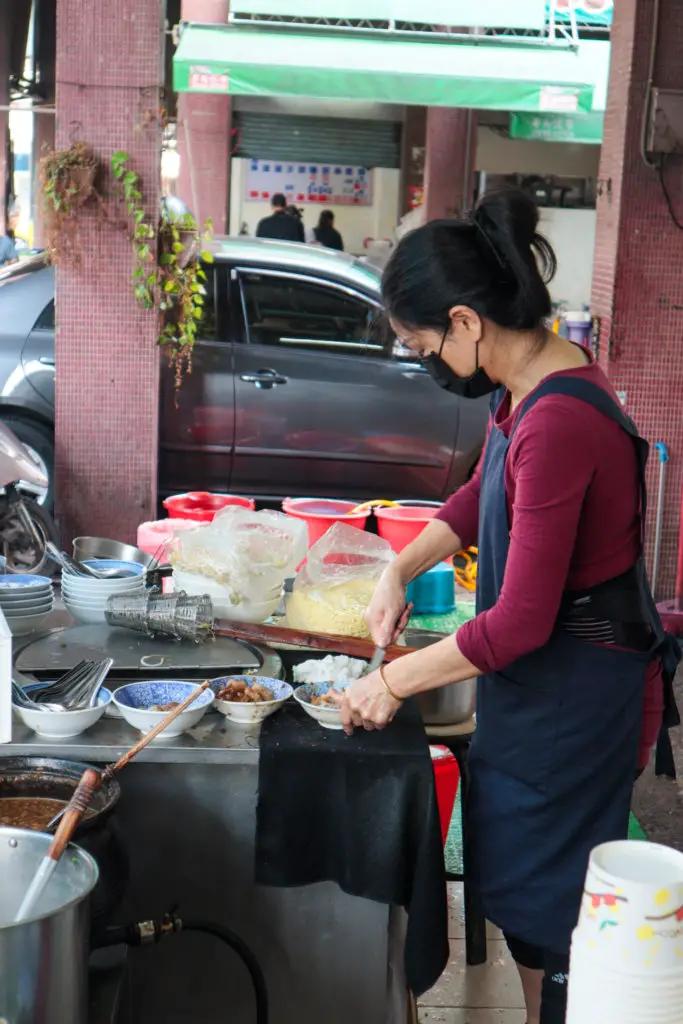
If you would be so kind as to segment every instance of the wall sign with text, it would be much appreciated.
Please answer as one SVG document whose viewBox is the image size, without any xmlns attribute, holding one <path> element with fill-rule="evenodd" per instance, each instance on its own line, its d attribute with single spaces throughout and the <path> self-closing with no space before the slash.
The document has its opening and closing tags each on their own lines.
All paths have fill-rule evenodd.
<svg viewBox="0 0 683 1024">
<path fill-rule="evenodd" d="M 283 193 L 289 205 L 311 204 L 372 206 L 372 170 L 356 166 L 274 161 L 270 160 L 249 160 L 247 168 L 244 197 L 246 201 L 270 201 L 274 194 Z"/>
</svg>

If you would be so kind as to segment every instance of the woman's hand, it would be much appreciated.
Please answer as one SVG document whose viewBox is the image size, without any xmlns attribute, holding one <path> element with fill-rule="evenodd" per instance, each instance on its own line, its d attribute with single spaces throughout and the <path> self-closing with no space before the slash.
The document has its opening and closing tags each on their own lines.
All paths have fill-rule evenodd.
<svg viewBox="0 0 683 1024">
<path fill-rule="evenodd" d="M 374 642 L 378 647 L 385 648 L 396 642 L 406 626 L 411 613 L 406 604 L 406 588 L 394 566 L 390 565 L 384 572 L 368 607 L 365 618 Z"/>
<path fill-rule="evenodd" d="M 367 730 L 382 729 L 391 722 L 401 705 L 401 701 L 395 700 L 389 693 L 384 685 L 379 670 L 359 679 L 348 686 L 343 694 L 333 694 L 341 708 L 341 719 L 344 730 L 348 735 L 352 734 L 354 727 L 362 727 Z"/>
</svg>

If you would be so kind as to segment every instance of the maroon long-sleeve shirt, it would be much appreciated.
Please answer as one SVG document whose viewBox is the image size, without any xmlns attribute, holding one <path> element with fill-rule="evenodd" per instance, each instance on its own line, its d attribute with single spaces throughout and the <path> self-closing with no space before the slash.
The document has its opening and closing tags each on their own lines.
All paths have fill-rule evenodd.
<svg viewBox="0 0 683 1024">
<path fill-rule="evenodd" d="M 503 583 L 495 605 L 458 629 L 458 648 L 482 672 L 500 671 L 518 658 L 546 644 L 556 623 L 563 591 L 586 589 L 622 574 L 635 564 L 640 550 L 640 506 L 635 449 L 632 440 L 620 426 L 586 403 L 563 395 L 547 395 L 524 416 L 512 440 L 505 466 L 504 479 L 510 525 L 510 543 Z M 459 536 L 464 547 L 476 544 L 482 459 L 471 481 L 450 498 L 438 516 Z M 662 712 L 662 691 L 659 664 L 654 662 L 648 674 L 640 764 L 656 739 Z M 602 370 L 594 364 L 561 373 L 591 381 L 617 398 Z M 508 395 L 495 415 L 495 425 L 508 437 L 524 402 L 510 414 Z"/>
</svg>

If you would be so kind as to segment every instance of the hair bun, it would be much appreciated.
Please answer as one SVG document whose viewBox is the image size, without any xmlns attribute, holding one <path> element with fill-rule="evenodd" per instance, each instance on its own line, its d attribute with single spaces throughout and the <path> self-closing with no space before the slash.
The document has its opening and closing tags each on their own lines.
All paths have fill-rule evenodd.
<svg viewBox="0 0 683 1024">
<path fill-rule="evenodd" d="M 510 268 L 518 279 L 527 277 L 531 259 L 537 262 L 544 282 L 551 281 L 556 269 L 556 258 L 551 246 L 545 238 L 538 233 L 539 212 L 536 204 L 530 196 L 520 189 L 511 187 L 492 190 L 481 197 L 473 212 L 473 220 L 496 251 Z"/>
</svg>

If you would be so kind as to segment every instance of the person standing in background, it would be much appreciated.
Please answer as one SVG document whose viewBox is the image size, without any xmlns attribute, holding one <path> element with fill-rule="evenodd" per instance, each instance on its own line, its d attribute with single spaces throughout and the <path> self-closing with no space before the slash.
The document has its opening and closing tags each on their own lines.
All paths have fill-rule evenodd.
<svg viewBox="0 0 683 1024">
<path fill-rule="evenodd" d="M 256 233 L 256 237 L 271 239 L 304 243 L 305 239 L 303 223 L 299 217 L 290 215 L 287 211 L 287 203 L 284 195 L 276 192 L 271 199 L 272 214 L 259 222 Z"/>
<path fill-rule="evenodd" d="M 344 251 L 343 239 L 341 235 L 334 226 L 334 213 L 330 210 L 323 210 L 320 214 L 318 224 L 312 231 L 310 239 L 311 243 L 319 245 L 339 251 Z"/>
<path fill-rule="evenodd" d="M 9 209 L 6 231 L 3 237 L 0 238 L 0 268 L 18 261 L 18 257 L 15 242 L 15 234 L 20 218 L 20 207 L 12 202 Z"/>
</svg>

